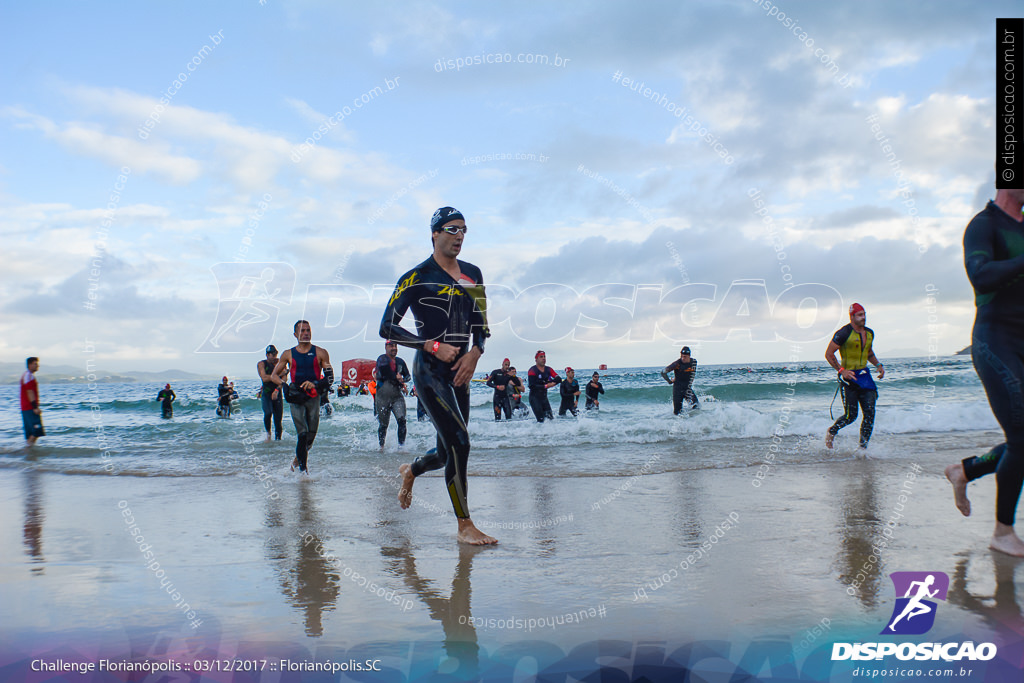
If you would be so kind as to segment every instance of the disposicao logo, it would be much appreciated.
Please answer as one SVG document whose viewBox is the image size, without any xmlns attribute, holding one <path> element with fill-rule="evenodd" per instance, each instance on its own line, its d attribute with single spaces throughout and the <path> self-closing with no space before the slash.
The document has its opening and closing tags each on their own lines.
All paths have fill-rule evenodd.
<svg viewBox="0 0 1024 683">
<path fill-rule="evenodd" d="M 938 604 L 928 598 L 946 601 L 949 584 L 949 577 L 944 572 L 894 572 L 889 576 L 893 582 L 897 599 L 888 624 L 880 633 L 886 635 L 921 635 L 930 630 L 934 624 Z"/>
<path fill-rule="evenodd" d="M 946 601 L 949 585 L 949 576 L 942 572 L 895 572 L 890 574 L 897 598 L 891 615 L 881 635 L 922 635 L 933 627 L 937 610 L 937 600 Z M 834 643 L 831 660 L 879 660 L 894 654 L 900 660 L 988 661 L 996 656 L 998 648 L 992 643 L 983 643 L 976 645 L 971 641 L 938 643 L 934 642 L 916 643 L 875 642 L 863 643 Z"/>
</svg>

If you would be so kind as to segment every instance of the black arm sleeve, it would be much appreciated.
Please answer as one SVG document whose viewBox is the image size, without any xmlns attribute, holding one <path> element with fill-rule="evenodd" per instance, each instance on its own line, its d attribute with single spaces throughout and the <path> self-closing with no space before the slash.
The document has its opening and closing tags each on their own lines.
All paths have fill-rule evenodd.
<svg viewBox="0 0 1024 683">
<path fill-rule="evenodd" d="M 496 388 L 495 377 L 498 371 L 493 371 L 488 377 L 486 382 L 486 386 L 492 388 Z"/>
<path fill-rule="evenodd" d="M 422 349 L 424 344 L 429 340 L 405 329 L 400 324 L 409 308 L 412 298 L 415 293 L 418 274 L 415 270 L 402 277 L 389 301 L 382 318 L 379 333 L 382 338 L 392 340 L 401 345 L 417 349 Z"/>
<path fill-rule="evenodd" d="M 987 211 L 975 216 L 968 226 L 964 235 L 965 269 L 976 294 L 992 293 L 1009 284 L 1024 274 L 1024 255 L 1004 260 L 993 260 L 996 241 L 996 226 Z"/>
</svg>

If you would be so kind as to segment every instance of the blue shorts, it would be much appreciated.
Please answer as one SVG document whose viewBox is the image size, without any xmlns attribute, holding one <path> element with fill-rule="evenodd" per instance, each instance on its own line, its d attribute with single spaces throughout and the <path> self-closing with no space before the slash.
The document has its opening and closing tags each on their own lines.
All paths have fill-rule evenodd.
<svg viewBox="0 0 1024 683">
<path fill-rule="evenodd" d="M 32 437 L 40 437 L 45 435 L 44 429 L 42 424 L 41 417 L 32 410 L 22 410 L 25 439 Z"/>
</svg>

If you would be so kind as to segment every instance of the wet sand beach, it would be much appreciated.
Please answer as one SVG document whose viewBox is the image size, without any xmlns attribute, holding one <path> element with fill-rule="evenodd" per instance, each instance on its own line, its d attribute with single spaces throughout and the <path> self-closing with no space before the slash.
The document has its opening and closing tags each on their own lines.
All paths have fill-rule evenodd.
<svg viewBox="0 0 1024 683">
<path fill-rule="evenodd" d="M 434 643 L 446 658 L 470 658 L 524 641 L 541 641 L 565 652 L 598 639 L 684 643 L 721 639 L 738 645 L 771 639 L 788 641 L 797 663 L 832 640 L 876 639 L 893 608 L 892 571 L 942 571 L 951 577 L 948 601 L 941 606 L 929 639 L 964 638 L 997 643 L 1005 656 L 1018 656 L 1024 629 L 1016 588 L 1024 583 L 1023 562 L 989 552 L 995 481 L 972 484 L 973 517 L 962 518 L 941 469 L 998 438 L 992 431 L 918 440 L 920 451 L 866 459 L 841 449 L 830 462 L 773 465 L 760 480 L 757 465 L 607 476 L 470 476 L 470 502 L 477 525 L 501 540 L 496 548 L 460 548 L 454 541 L 455 521 L 438 476 L 418 479 L 412 509 L 402 512 L 396 502 L 396 480 L 375 474 L 331 479 L 275 477 L 276 498 L 254 477 L 138 477 L 78 476 L 25 470 L 0 472 L 0 579 L 6 663 L 67 643 L 91 643 L 94 649 L 159 632 L 183 647 L 200 642 L 227 651 L 242 643 L 285 644 L 313 653 L 327 646 L 349 650 L 368 643 L 401 659 L 399 643 Z"/>
</svg>

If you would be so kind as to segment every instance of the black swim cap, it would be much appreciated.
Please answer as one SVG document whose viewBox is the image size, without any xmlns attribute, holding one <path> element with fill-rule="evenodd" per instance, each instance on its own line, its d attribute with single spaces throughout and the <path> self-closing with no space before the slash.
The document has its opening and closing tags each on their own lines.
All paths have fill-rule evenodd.
<svg viewBox="0 0 1024 683">
<path fill-rule="evenodd" d="M 440 231 L 445 224 L 454 220 L 460 219 L 465 220 L 463 215 L 456 209 L 452 207 L 443 207 L 436 210 L 432 217 L 430 225 L 432 233 Z"/>
<path fill-rule="evenodd" d="M 278 351 L 275 346 L 271 344 L 266 347 L 265 353 L 268 354 L 276 354 L 279 352 Z"/>
</svg>

